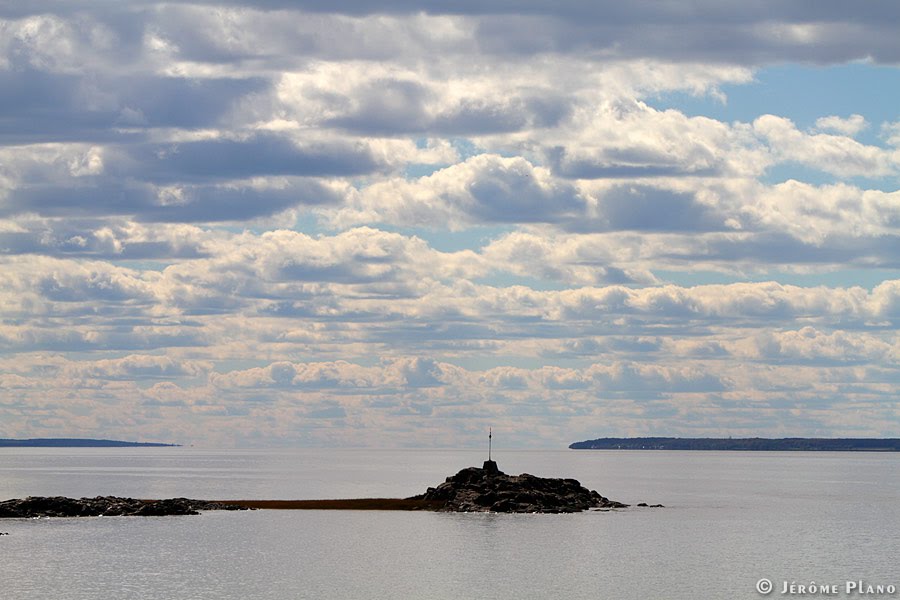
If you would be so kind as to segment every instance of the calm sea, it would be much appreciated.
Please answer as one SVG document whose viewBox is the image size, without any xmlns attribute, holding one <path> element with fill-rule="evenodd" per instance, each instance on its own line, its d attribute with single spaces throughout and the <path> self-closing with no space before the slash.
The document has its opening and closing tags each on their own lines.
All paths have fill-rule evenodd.
<svg viewBox="0 0 900 600">
<path fill-rule="evenodd" d="M 764 577 L 776 588 L 768 597 L 780 597 L 784 583 L 837 586 L 838 594 L 793 595 L 799 597 L 846 597 L 847 581 L 900 588 L 900 454 L 583 451 L 497 451 L 494 457 L 505 472 L 571 477 L 613 499 L 630 503 L 664 503 L 666 508 L 559 515 L 514 515 L 339 511 L 297 511 L 209 512 L 192 517 L 0 520 L 0 570 L 0 599 L 285 599 L 425 598 L 519 599 L 532 598 L 649 599 L 762 598 L 755 588 Z M 288 499 L 414 495 L 463 467 L 482 463 L 482 452 L 442 450 L 367 450 L 213 451 L 190 448 L 135 449 L 0 449 L 0 499 L 35 495 L 168 497 L 183 496 L 211 499 Z M 900 597 L 876 592 L 867 598 Z"/>
</svg>

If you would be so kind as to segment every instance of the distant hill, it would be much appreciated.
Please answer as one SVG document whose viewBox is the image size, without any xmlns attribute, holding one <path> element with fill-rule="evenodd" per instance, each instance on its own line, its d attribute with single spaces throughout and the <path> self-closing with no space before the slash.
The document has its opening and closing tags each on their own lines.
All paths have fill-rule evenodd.
<svg viewBox="0 0 900 600">
<path fill-rule="evenodd" d="M 25 439 L 10 439 L 0 438 L 0 447 L 175 447 L 179 444 L 173 444 L 108 440 L 67 438 L 47 438 Z"/>
<path fill-rule="evenodd" d="M 778 439 L 756 438 L 695 438 L 647 437 L 645 438 L 603 438 L 572 443 L 568 448 L 573 449 L 604 450 L 615 449 L 640 450 L 707 450 L 730 451 L 832 451 L 895 452 L 900 451 L 900 439 L 846 438 L 784 438 Z"/>
</svg>

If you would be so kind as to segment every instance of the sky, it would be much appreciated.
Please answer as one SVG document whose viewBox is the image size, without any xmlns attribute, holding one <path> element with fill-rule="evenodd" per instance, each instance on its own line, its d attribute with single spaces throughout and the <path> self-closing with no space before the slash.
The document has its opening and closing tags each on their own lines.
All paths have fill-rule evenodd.
<svg viewBox="0 0 900 600">
<path fill-rule="evenodd" d="M 894 2 L 697 0 L 693 2 L 526 0 L 467 1 L 174 0 L 0 0 L 0 437 L 83 437 L 172 442 L 212 447 L 477 447 L 492 426 L 496 448 L 562 448 L 576 440 L 613 436 L 899 437 L 900 370 L 900 106 L 900 4 Z"/>
</svg>

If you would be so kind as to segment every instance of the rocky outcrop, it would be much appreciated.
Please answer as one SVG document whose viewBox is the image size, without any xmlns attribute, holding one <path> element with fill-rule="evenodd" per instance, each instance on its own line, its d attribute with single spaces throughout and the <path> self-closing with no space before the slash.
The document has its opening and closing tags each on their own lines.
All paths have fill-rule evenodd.
<svg viewBox="0 0 900 600">
<path fill-rule="evenodd" d="M 0 502 L 0 518 L 68 517 L 103 516 L 150 516 L 195 515 L 201 510 L 241 510 L 246 509 L 238 505 L 183 498 L 177 498 L 157 500 L 146 500 L 108 496 L 76 499 L 64 497 L 29 497 L 22 499 L 14 499 Z"/>
<path fill-rule="evenodd" d="M 544 478 L 528 474 L 508 475 L 499 470 L 493 460 L 482 468 L 472 467 L 463 469 L 436 487 L 428 489 L 424 494 L 414 497 L 429 503 L 433 510 L 448 512 L 554 513 L 570 513 L 593 509 L 625 508 L 629 505 L 610 500 L 584 487 L 576 479 Z"/>
<path fill-rule="evenodd" d="M 0 518 L 111 516 L 148 516 L 193 515 L 202 510 L 292 509 L 341 510 L 424 510 L 446 512 L 551 513 L 571 513 L 594 509 L 604 510 L 626 508 L 630 505 L 610 500 L 584 487 L 576 479 L 544 478 L 528 474 L 508 475 L 500 471 L 496 463 L 488 460 L 482 468 L 471 467 L 463 469 L 436 487 L 430 488 L 423 494 L 409 498 L 383 498 L 300 500 L 241 500 L 211 501 L 182 498 L 151 500 L 104 496 L 76 499 L 64 497 L 31 497 L 0 502 Z"/>
</svg>

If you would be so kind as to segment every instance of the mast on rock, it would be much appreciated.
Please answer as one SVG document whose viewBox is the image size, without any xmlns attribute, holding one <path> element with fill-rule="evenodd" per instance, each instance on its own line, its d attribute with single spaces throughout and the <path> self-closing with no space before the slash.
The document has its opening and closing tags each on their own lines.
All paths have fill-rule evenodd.
<svg viewBox="0 0 900 600">
<path fill-rule="evenodd" d="M 483 469 L 489 474 L 500 474 L 500 472 L 496 462 L 492 460 L 492 428 L 489 428 L 489 451 L 488 460 L 484 462 Z"/>
</svg>

